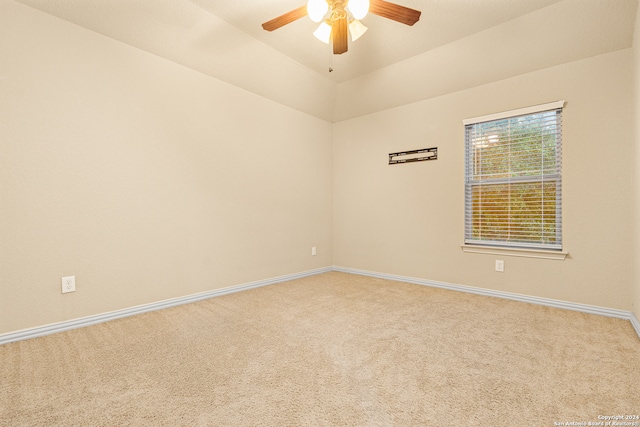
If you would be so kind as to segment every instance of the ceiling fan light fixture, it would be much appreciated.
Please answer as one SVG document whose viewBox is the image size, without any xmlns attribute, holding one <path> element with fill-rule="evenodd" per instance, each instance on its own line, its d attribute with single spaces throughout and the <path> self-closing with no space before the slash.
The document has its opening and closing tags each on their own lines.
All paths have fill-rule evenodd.
<svg viewBox="0 0 640 427">
<path fill-rule="evenodd" d="M 356 20 L 360 20 L 364 18 L 367 14 L 369 10 L 370 4 L 370 0 L 349 0 L 347 4 L 347 8 Z"/>
<path fill-rule="evenodd" d="M 322 22 L 318 28 L 313 32 L 313 35 L 318 39 L 326 44 L 329 44 L 330 40 L 331 33 L 332 27 L 326 22 Z"/>
<path fill-rule="evenodd" d="M 308 0 L 307 5 L 307 13 L 310 18 L 313 22 L 320 22 L 328 11 L 329 5 L 325 0 Z"/>
<path fill-rule="evenodd" d="M 352 41 L 356 41 L 359 38 L 367 31 L 368 27 L 367 27 L 358 20 L 354 19 L 349 24 L 349 33 L 350 31 Z"/>
<path fill-rule="evenodd" d="M 320 26 L 313 32 L 315 37 L 327 44 L 333 43 L 333 54 L 338 55 L 348 51 L 348 41 L 350 33 L 352 41 L 356 40 L 368 30 L 360 21 L 370 12 L 375 15 L 385 18 L 410 26 L 414 25 L 420 18 L 422 12 L 392 2 L 388 0 L 307 0 L 307 4 L 292 10 L 262 24 L 263 29 L 270 32 L 306 16 L 316 22 L 320 22 Z"/>
</svg>

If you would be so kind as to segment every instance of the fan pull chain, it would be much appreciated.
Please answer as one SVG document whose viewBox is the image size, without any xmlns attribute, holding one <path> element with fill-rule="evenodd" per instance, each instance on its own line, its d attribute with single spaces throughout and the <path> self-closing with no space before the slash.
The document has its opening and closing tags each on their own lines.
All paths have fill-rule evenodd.
<svg viewBox="0 0 640 427">
<path fill-rule="evenodd" d="M 329 73 L 333 72 L 334 70 L 333 63 L 334 55 L 332 51 L 330 50 L 329 49 L 330 55 L 330 59 L 329 64 L 330 62 L 328 69 Z"/>
</svg>

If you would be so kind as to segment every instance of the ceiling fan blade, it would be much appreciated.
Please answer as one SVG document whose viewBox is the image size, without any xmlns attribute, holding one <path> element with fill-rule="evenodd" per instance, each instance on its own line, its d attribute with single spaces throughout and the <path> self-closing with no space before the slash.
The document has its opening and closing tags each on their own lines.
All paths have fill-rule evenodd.
<svg viewBox="0 0 640 427">
<path fill-rule="evenodd" d="M 377 15 L 386 18 L 411 26 L 415 24 L 419 20 L 421 13 L 420 11 L 382 0 L 370 0 L 370 7 L 369 12 Z"/>
<path fill-rule="evenodd" d="M 342 54 L 348 50 L 348 39 L 347 20 L 346 15 L 343 17 L 333 21 L 332 26 L 331 37 L 333 41 L 333 54 Z"/>
<path fill-rule="evenodd" d="M 262 24 L 263 29 L 268 31 L 272 31 L 292 22 L 303 17 L 307 15 L 307 9 L 305 5 L 301 7 L 293 10 L 269 21 Z"/>
</svg>

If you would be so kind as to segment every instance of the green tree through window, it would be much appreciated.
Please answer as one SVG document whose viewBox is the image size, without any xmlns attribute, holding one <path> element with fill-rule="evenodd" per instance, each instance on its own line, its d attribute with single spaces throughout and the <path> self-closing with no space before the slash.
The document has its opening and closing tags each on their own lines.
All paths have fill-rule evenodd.
<svg viewBox="0 0 640 427">
<path fill-rule="evenodd" d="M 465 124 L 466 160 L 465 199 L 465 243 L 474 244 L 555 249 L 562 249 L 561 209 L 561 107 L 549 110 Z"/>
</svg>

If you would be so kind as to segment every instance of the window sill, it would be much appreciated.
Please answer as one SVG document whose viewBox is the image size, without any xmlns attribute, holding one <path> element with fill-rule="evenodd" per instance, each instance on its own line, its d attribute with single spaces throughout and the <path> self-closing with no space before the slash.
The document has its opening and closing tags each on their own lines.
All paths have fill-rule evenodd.
<svg viewBox="0 0 640 427">
<path fill-rule="evenodd" d="M 498 255 L 522 257 L 543 259 L 560 260 L 565 260 L 569 253 L 562 251 L 558 251 L 534 249 L 512 248 L 507 248 L 482 246 L 462 244 L 461 247 L 464 252 L 469 253 L 476 253 Z"/>
</svg>

